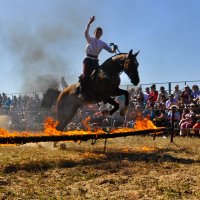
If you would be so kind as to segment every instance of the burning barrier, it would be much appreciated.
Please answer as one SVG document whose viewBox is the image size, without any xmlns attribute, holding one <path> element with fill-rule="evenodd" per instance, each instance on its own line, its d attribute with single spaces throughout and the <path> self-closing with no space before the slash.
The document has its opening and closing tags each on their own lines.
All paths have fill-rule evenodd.
<svg viewBox="0 0 200 200">
<path fill-rule="evenodd" d="M 4 129 L 0 129 L 0 144 L 22 144 L 34 142 L 38 142 L 59 141 L 85 141 L 93 139 L 93 140 L 113 138 L 130 136 L 143 135 L 152 134 L 157 135 L 161 133 L 167 129 L 165 128 L 158 128 L 149 120 L 145 118 L 145 119 L 137 119 L 134 128 L 128 128 L 110 129 L 104 130 L 100 128 L 99 128 L 95 130 L 93 132 L 88 124 L 89 119 L 88 118 L 82 123 L 87 125 L 87 131 L 80 130 L 60 132 L 55 129 L 57 122 L 54 122 L 51 118 L 47 118 L 45 122 L 44 131 L 45 132 L 30 133 L 32 132 L 14 132 L 10 133 L 10 132 Z"/>
</svg>

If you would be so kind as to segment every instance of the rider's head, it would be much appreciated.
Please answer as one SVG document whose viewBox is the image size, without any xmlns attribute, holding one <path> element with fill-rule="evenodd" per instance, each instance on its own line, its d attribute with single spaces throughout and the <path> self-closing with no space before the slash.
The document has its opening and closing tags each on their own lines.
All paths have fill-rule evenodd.
<svg viewBox="0 0 200 200">
<path fill-rule="evenodd" d="M 95 38 L 100 39 L 101 35 L 102 37 L 103 31 L 101 27 L 97 27 L 94 32 L 94 34 Z"/>
</svg>

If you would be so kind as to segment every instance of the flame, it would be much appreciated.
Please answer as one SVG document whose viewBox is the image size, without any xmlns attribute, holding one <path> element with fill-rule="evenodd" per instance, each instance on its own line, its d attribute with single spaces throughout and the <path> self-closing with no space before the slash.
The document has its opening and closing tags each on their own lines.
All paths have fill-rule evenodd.
<svg viewBox="0 0 200 200">
<path fill-rule="evenodd" d="M 135 123 L 134 128 L 138 130 L 151 129 L 157 129 L 157 128 L 153 123 L 152 121 L 147 118 L 139 118 L 141 119 L 137 119 Z"/>
<path fill-rule="evenodd" d="M 150 153 L 153 152 L 160 150 L 159 149 L 155 147 L 152 147 L 144 146 L 140 148 L 139 151 L 148 153 L 149 151 Z"/>
<path fill-rule="evenodd" d="M 42 132 L 31 132 L 27 131 L 19 132 L 9 132 L 9 131 L 2 128 L 0 128 L 0 138 L 3 137 L 25 137 L 44 136 L 48 136 L 55 135 L 53 136 L 60 135 L 76 135 L 95 134 L 105 134 L 107 133 L 101 129 L 103 128 L 97 127 L 92 131 L 92 129 L 89 124 L 91 117 L 88 117 L 82 122 L 87 131 L 82 130 L 66 131 L 63 132 L 61 131 L 56 130 L 56 126 L 57 126 L 59 122 L 57 121 L 55 121 L 51 118 L 46 118 L 45 120 L 44 127 L 44 131 Z M 114 133 L 127 132 L 133 132 L 139 130 L 153 129 L 157 129 L 157 127 L 147 118 L 143 118 L 139 117 L 136 121 L 134 127 L 132 128 L 120 128 L 108 130 L 110 134 Z"/>
<path fill-rule="evenodd" d="M 124 128 L 114 129 L 111 131 L 112 133 L 121 132 L 131 132 L 139 130 L 155 129 L 157 129 L 157 128 L 153 123 L 152 121 L 147 118 L 138 118 L 135 122 L 134 127 L 132 128 Z"/>
<path fill-rule="evenodd" d="M 83 120 L 82 123 L 85 127 L 87 130 L 88 131 L 92 130 L 91 129 L 90 125 L 89 124 L 89 123 L 91 119 L 91 117 L 89 116 L 87 117 L 85 117 L 87 118 Z"/>
</svg>

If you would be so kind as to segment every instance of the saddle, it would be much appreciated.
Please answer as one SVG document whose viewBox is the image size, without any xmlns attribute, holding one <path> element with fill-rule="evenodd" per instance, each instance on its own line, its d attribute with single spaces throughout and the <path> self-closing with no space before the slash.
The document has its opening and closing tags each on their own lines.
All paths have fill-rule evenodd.
<svg viewBox="0 0 200 200">
<path fill-rule="evenodd" d="M 108 76 L 103 70 L 99 69 L 94 69 L 90 76 L 86 77 L 84 77 L 82 73 L 79 77 L 80 88 L 79 89 L 79 93 L 85 97 L 85 99 L 88 99 L 97 101 L 98 99 L 98 95 L 95 88 L 93 87 L 98 83 L 96 82 L 102 81 L 109 80 L 109 78 Z"/>
</svg>

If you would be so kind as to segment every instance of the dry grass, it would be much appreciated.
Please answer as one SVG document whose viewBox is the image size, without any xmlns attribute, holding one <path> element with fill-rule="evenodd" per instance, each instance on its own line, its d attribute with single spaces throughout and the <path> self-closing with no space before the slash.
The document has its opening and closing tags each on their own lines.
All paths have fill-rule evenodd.
<svg viewBox="0 0 200 200">
<path fill-rule="evenodd" d="M 154 140 L 150 137 L 128 137 L 126 138 L 118 138 L 107 141 L 107 146 L 106 153 L 103 152 L 104 140 L 97 141 L 95 145 L 91 146 L 91 141 L 81 143 L 81 144 L 69 142 L 61 145 L 61 148 L 56 148 L 46 147 L 40 147 L 33 145 L 10 147 L 0 147 L 0 200 L 7 199 L 13 200 L 18 199 L 49 199 L 95 199 L 119 199 L 143 199 L 147 200 L 164 199 L 200 199 L 200 143 L 199 139 L 189 138 L 176 138 L 175 142 L 183 148 L 180 149 L 171 143 L 168 149 L 169 139 L 157 138 Z"/>
</svg>

